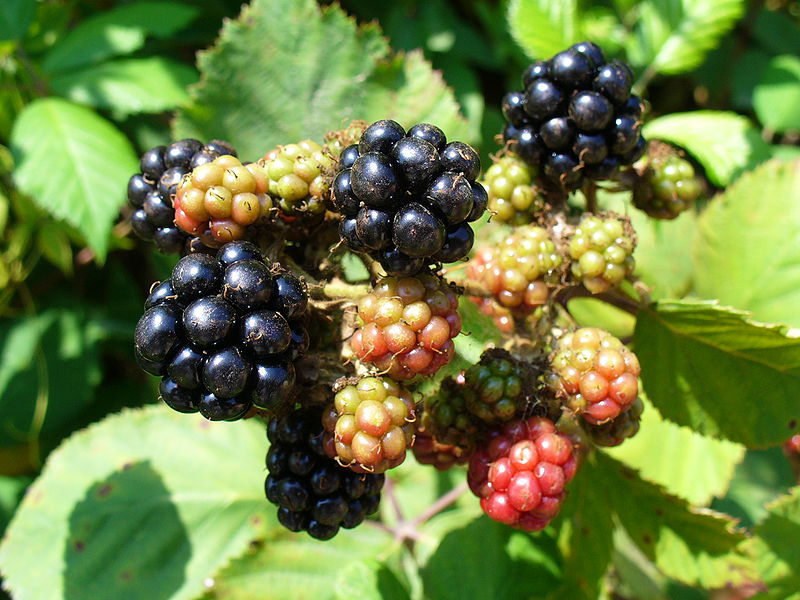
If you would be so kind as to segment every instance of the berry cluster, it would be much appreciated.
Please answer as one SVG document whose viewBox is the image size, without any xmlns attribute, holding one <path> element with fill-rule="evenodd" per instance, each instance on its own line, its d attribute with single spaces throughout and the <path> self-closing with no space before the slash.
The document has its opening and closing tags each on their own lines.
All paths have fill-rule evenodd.
<svg viewBox="0 0 800 600">
<path fill-rule="evenodd" d="M 325 455 L 320 411 L 314 407 L 293 412 L 270 422 L 267 431 L 271 444 L 266 460 L 268 474 L 265 484 L 266 498 L 278 507 L 278 521 L 292 532 L 306 531 L 315 539 L 326 540 L 336 535 L 340 528 L 352 528 L 358 525 L 370 514 L 377 510 L 384 481 L 383 474 L 358 474 L 350 470 L 341 468 L 334 460 Z"/>
<path fill-rule="evenodd" d="M 277 265 L 268 265 L 256 247 L 248 242 L 233 242 L 223 246 L 215 257 L 207 254 L 189 254 L 177 263 L 170 278 L 154 287 L 145 304 L 146 309 L 135 330 L 135 354 L 140 365 L 146 372 L 162 377 L 160 392 L 165 403 L 179 412 L 199 412 L 209 420 L 235 420 L 245 415 L 252 406 L 267 410 L 276 410 L 286 403 L 294 386 L 295 374 L 293 361 L 306 351 L 309 336 L 301 322 L 308 300 L 303 282 Z"/>
<path fill-rule="evenodd" d="M 518 157 L 511 153 L 496 160 L 486 171 L 484 175 L 484 184 L 488 193 L 488 208 L 494 220 L 516 226 L 525 225 L 533 221 L 536 214 L 541 213 L 545 207 L 544 201 L 536 192 L 532 184 L 532 178 L 531 167 Z"/>
<path fill-rule="evenodd" d="M 264 168 L 255 163 L 242 164 L 234 155 L 222 155 L 210 162 L 199 165 L 191 171 L 191 175 L 184 178 L 178 187 L 174 202 L 175 210 L 175 222 L 179 228 L 189 234 L 199 236 L 208 246 L 217 247 L 227 242 L 243 239 L 247 232 L 247 227 L 268 216 L 273 202 L 268 194 L 269 184 Z"/>
<path fill-rule="evenodd" d="M 621 166 L 633 164 L 644 152 L 644 141 L 641 135 L 641 99 L 631 95 L 632 73 L 626 64 L 616 61 L 606 62 L 602 50 L 593 42 L 581 42 L 545 61 L 535 62 L 526 69 L 522 77 L 523 91 L 512 91 L 503 98 L 502 110 L 507 123 L 503 133 L 504 141 L 510 142 L 511 150 L 532 166 L 540 166 L 544 178 L 569 190 L 579 189 L 584 180 L 609 179 Z"/>
<path fill-rule="evenodd" d="M 641 416 L 645 406 L 639 397 L 633 403 L 628 410 L 623 413 L 617 418 L 601 425 L 597 425 L 584 421 L 582 425 L 589 438 L 595 445 L 605 447 L 612 447 L 617 446 L 638 433 L 640 425 Z"/>
<path fill-rule="evenodd" d="M 591 215 L 587 215 L 583 217 L 569 240 L 569 254 L 572 259 L 571 270 L 575 278 L 583 283 L 584 287 L 593 294 L 601 293 L 617 285 L 634 272 L 635 264 L 632 254 L 635 247 L 635 238 L 630 230 L 626 231 L 625 221 L 613 216 L 605 218 Z"/>
<path fill-rule="evenodd" d="M 491 247 L 481 248 L 470 262 L 468 268 L 468 277 L 479 283 L 503 306 L 524 313 L 529 312 L 547 301 L 549 290 L 546 280 L 554 278 L 562 262 L 562 258 L 547 230 L 536 225 L 522 228 L 517 228 L 514 233 L 503 240 L 497 248 Z"/>
<path fill-rule="evenodd" d="M 560 396 L 564 398 L 567 406 L 591 424 L 601 425 L 615 419 L 622 413 L 630 408 L 638 397 L 638 377 L 640 373 L 640 366 L 636 355 L 625 347 L 620 340 L 607 332 L 596 328 L 581 328 L 558 339 L 550 359 L 551 371 L 548 381 L 551 388 Z"/>
<path fill-rule="evenodd" d="M 140 159 L 140 173 L 134 174 L 129 180 L 127 190 L 128 203 L 135 209 L 130 218 L 132 230 L 140 238 L 147 241 L 153 241 L 159 251 L 167 253 L 179 253 L 186 249 L 188 235 L 175 224 L 176 216 L 173 201 L 178 185 L 187 173 L 198 166 L 212 161 L 223 154 L 236 156 L 235 150 L 225 142 L 215 140 L 205 145 L 194 139 L 185 139 L 166 146 L 157 146 L 145 152 Z"/>
<path fill-rule="evenodd" d="M 461 319 L 458 312 L 458 297 L 451 287 L 440 278 L 428 273 L 422 273 L 412 277 L 385 277 L 376 282 L 370 293 L 363 297 L 358 304 L 358 316 L 360 325 L 351 338 L 350 345 L 356 356 L 363 362 L 373 364 L 382 372 L 395 379 L 404 380 L 410 379 L 419 374 L 430 375 L 451 361 L 454 351 L 453 339 L 461 332 Z"/>
<path fill-rule="evenodd" d="M 333 455 L 339 463 L 352 468 L 358 472 L 381 473 L 402 463 L 405 459 L 406 451 L 414 439 L 415 406 L 410 393 L 391 379 L 382 377 L 364 377 L 354 384 L 346 385 L 335 394 L 334 403 L 324 415 L 323 423 L 328 436 L 333 442 Z"/>
<path fill-rule="evenodd" d="M 676 155 L 672 155 L 655 157 L 651 159 L 643 177 L 644 181 L 634 187 L 633 200 L 636 207 L 645 212 L 651 217 L 659 219 L 674 219 L 681 213 L 690 208 L 700 195 L 702 191 L 702 185 L 695 173 L 694 168 L 690 162 Z"/>
<path fill-rule="evenodd" d="M 283 215 L 290 217 L 321 218 L 325 211 L 327 198 L 329 194 L 332 175 L 336 162 L 327 150 L 312 140 L 304 140 L 298 143 L 280 146 L 266 154 L 260 162 L 269 179 L 269 193 L 274 203 Z"/>
<path fill-rule="evenodd" d="M 509 421 L 522 412 L 530 400 L 532 381 L 528 368 L 502 349 L 484 352 L 479 363 L 468 368 L 464 374 L 465 385 L 463 393 L 467 410 L 486 424 Z"/>
<path fill-rule="evenodd" d="M 412 447 L 415 459 L 421 464 L 432 466 L 440 471 L 448 470 L 456 465 L 465 464 L 469 459 L 469 455 L 460 447 L 453 445 L 444 444 L 426 430 L 421 424 L 421 420 L 418 420 L 420 424 L 416 430 L 414 443 Z"/>
<path fill-rule="evenodd" d="M 469 486 L 473 493 L 480 498 L 481 509 L 492 519 L 526 531 L 540 531 L 558 514 L 565 495 L 564 487 L 573 478 L 577 468 L 577 462 L 572 441 L 568 436 L 557 432 L 553 422 L 543 417 L 532 417 L 526 420 L 508 423 L 479 447 L 470 459 L 468 475 Z"/>
<path fill-rule="evenodd" d="M 407 132 L 394 120 L 382 120 L 371 124 L 363 133 L 358 144 L 345 148 L 340 156 L 339 169 L 333 184 L 333 203 L 342 216 L 339 226 L 341 238 L 351 250 L 370 254 L 390 275 L 405 276 L 416 274 L 427 264 L 453 262 L 465 257 L 472 247 L 474 235 L 468 222 L 478 220 L 487 206 L 487 195 L 483 186 L 475 181 L 480 171 L 480 158 L 473 148 L 461 142 L 447 142 L 445 135 L 439 128 L 429 124 L 417 124 Z"/>
</svg>

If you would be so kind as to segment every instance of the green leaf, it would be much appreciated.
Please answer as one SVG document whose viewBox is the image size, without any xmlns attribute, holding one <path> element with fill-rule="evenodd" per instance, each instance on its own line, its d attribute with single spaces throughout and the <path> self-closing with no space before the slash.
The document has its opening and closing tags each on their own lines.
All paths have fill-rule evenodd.
<svg viewBox="0 0 800 600">
<path fill-rule="evenodd" d="M 745 5 L 744 0 L 645 0 L 638 5 L 638 16 L 634 33 L 629 42 L 629 57 L 635 64 L 663 74 L 674 74 L 689 71 L 701 64 L 707 52 L 715 47 L 720 40 L 743 14 Z"/>
<path fill-rule="evenodd" d="M 759 9 L 753 25 L 752 34 L 759 44 L 774 54 L 800 54 L 800 25 L 797 21 L 788 11 L 771 10 L 765 6 Z"/>
<path fill-rule="evenodd" d="M 800 211 L 796 210 L 797 200 L 800 195 L 800 159 L 787 163 L 772 161 L 743 176 L 721 196 L 714 199 L 699 220 L 698 234 L 694 248 L 695 292 L 702 297 L 719 299 L 724 303 L 753 312 L 756 319 L 768 322 L 781 322 L 800 327 L 800 246 L 788 241 L 800 237 Z"/>
<path fill-rule="evenodd" d="M 122 116 L 135 113 L 152 113 L 170 110 L 187 101 L 188 97 L 185 87 L 197 80 L 196 72 L 190 67 L 176 61 L 162 57 L 151 57 L 139 59 L 120 59 L 106 62 L 54 77 L 51 83 L 53 90 L 77 102 L 113 111 Z"/>
<path fill-rule="evenodd" d="M 773 58 L 763 73 L 761 80 L 753 92 L 753 103 L 756 114 L 760 122 L 766 127 L 778 132 L 800 129 L 800 116 L 796 110 L 800 102 L 800 58 L 793 55 L 782 55 Z"/>
<path fill-rule="evenodd" d="M 378 561 L 368 559 L 361 562 L 352 562 L 341 570 L 337 579 L 335 587 L 337 600 L 352 600 L 356 598 L 360 600 L 381 600 L 385 599 L 400 600 L 410 600 L 409 594 L 391 570 Z"/>
<path fill-rule="evenodd" d="M 531 59 L 547 59 L 578 41 L 576 27 L 577 0 L 509 0 L 507 12 L 507 19 L 510 32 L 515 40 Z"/>
<path fill-rule="evenodd" d="M 544 533 L 534 537 L 513 530 L 484 516 L 463 527 L 452 531 L 444 537 L 435 553 L 430 557 L 421 572 L 426 598 L 438 600 L 495 600 L 499 598 L 506 600 L 526 599 L 543 594 L 556 587 L 560 573 L 554 562 L 557 551 L 552 541 Z"/>
<path fill-rule="evenodd" d="M 137 170 L 138 162 L 130 143 L 116 127 L 90 110 L 58 98 L 47 98 L 34 101 L 20 115 L 12 131 L 11 146 L 17 166 L 13 176 L 21 191 L 31 196 L 37 204 L 54 216 L 74 226 L 85 236 L 87 244 L 93 249 L 100 260 L 105 258 L 110 230 L 124 201 L 127 179 Z"/>
<path fill-rule="evenodd" d="M 498 340 L 501 336 L 491 317 L 482 314 L 476 305 L 466 297 L 462 296 L 459 299 L 459 314 L 462 319 L 462 334 L 455 339 L 458 354 L 468 362 L 474 364 L 478 362 L 483 351 Z"/>
<path fill-rule="evenodd" d="M 0 41 L 13 40 L 21 39 L 27 31 L 34 17 L 36 9 L 36 0 L 4 0 L 0 5 Z"/>
<path fill-rule="evenodd" d="M 663 419 L 657 409 L 648 403 L 642 416 L 641 427 L 636 436 L 617 447 L 606 450 L 611 456 L 638 470 L 643 477 L 666 488 L 670 492 L 695 505 L 708 505 L 714 497 L 723 497 L 733 477 L 736 466 L 744 458 L 745 450 L 741 445 L 723 440 L 717 440 L 701 435 Z"/>
<path fill-rule="evenodd" d="M 31 486 L 0 547 L 0 563 L 7 588 L 17 597 L 33 600 L 59 600 L 63 598 L 191 600 L 204 591 L 204 581 L 234 557 L 241 554 L 262 531 L 267 512 L 263 492 L 263 458 L 265 442 L 263 428 L 257 422 L 211 423 L 198 416 L 182 415 L 160 406 L 117 414 L 72 436 L 50 456 L 42 474 Z"/>
<path fill-rule="evenodd" d="M 49 73 L 57 73 L 100 62 L 109 57 L 129 54 L 141 48 L 148 36 L 166 38 L 187 26 L 198 15 L 198 9 L 183 3 L 164 1 L 142 1 L 105 11 L 80 23 L 52 48 L 42 61 L 42 68 Z"/>
<path fill-rule="evenodd" d="M 715 111 L 696 111 L 684 113 L 675 113 L 658 118 L 646 124 L 643 129 L 644 135 L 648 138 L 660 139 L 682 147 L 704 167 L 706 175 L 713 184 L 722 187 L 726 186 L 744 171 L 748 170 L 769 157 L 769 146 L 762 138 L 757 128 L 746 118 L 731 112 Z"/>
<path fill-rule="evenodd" d="M 452 93 L 419 52 L 393 56 L 375 25 L 359 27 L 336 6 L 321 8 L 312 0 L 256 0 L 244 9 L 239 19 L 226 23 L 215 46 L 198 57 L 202 80 L 191 92 L 193 102 L 179 113 L 175 123 L 175 137 L 193 136 L 205 139 L 217 137 L 231 141 L 244 157 L 257 158 L 276 145 L 307 138 L 321 139 L 327 131 L 343 127 L 350 119 L 375 120 L 381 118 L 395 118 L 407 126 L 420 121 L 436 122 L 452 138 L 458 138 L 468 130 Z"/>
<path fill-rule="evenodd" d="M 47 260 L 58 268 L 66 275 L 71 275 L 73 258 L 72 250 L 67 233 L 63 224 L 56 222 L 46 222 L 41 225 L 37 232 L 37 246 Z"/>
<path fill-rule="evenodd" d="M 56 433 L 78 415 L 91 400 L 94 387 L 100 382 L 101 376 L 97 343 L 97 330 L 81 311 L 65 309 L 49 309 L 37 315 L 0 323 L 0 445 L 9 445 Z"/>
<path fill-rule="evenodd" d="M 770 61 L 770 55 L 759 48 L 747 49 L 736 62 L 736 68 L 732 69 L 730 85 L 731 89 L 731 102 L 734 108 L 751 112 L 753 104 L 753 93 Z"/>
<path fill-rule="evenodd" d="M 601 591 L 612 558 L 614 525 L 613 520 L 613 513 L 605 503 L 597 501 L 595 490 L 597 485 L 603 486 L 604 482 L 594 480 L 600 472 L 594 467 L 592 457 L 580 468 L 575 478 L 569 485 L 567 499 L 562 511 L 562 526 L 560 532 L 560 545 L 564 550 L 563 583 L 556 592 L 548 596 L 548 600 L 595 600 L 602 596 Z"/>
<path fill-rule="evenodd" d="M 747 559 L 738 553 L 737 546 L 744 538 L 743 534 L 732 530 L 733 520 L 705 509 L 693 509 L 686 502 L 666 493 L 658 486 L 641 479 L 635 471 L 629 469 L 602 453 L 597 453 L 596 462 L 595 485 L 592 490 L 597 496 L 595 501 L 612 508 L 620 522 L 637 546 L 667 575 L 686 584 L 707 587 L 720 587 L 741 582 L 751 575 Z"/>
<path fill-rule="evenodd" d="M 639 312 L 635 334 L 636 351 L 642 366 L 642 379 L 647 395 L 664 417 L 678 424 L 687 426 L 703 434 L 725 438 L 752 447 L 763 447 L 781 443 L 799 429 L 800 407 L 794 400 L 800 393 L 800 339 L 787 337 L 782 329 L 750 322 L 745 313 L 711 303 L 665 302 Z"/>
<path fill-rule="evenodd" d="M 631 336 L 635 325 L 635 317 L 627 312 L 596 298 L 587 297 L 569 299 L 568 306 L 570 315 L 575 319 L 578 326 L 583 327 L 600 327 L 620 338 Z"/>
<path fill-rule="evenodd" d="M 769 513 L 766 519 L 756 527 L 754 537 L 746 543 L 748 548 L 756 557 L 756 566 L 761 578 L 768 588 L 767 592 L 757 597 L 766 600 L 798 600 L 800 596 L 800 572 L 796 569 L 800 561 L 800 545 L 796 544 L 800 536 L 800 487 L 793 487 L 789 493 L 773 503 L 768 507 Z"/>
<path fill-rule="evenodd" d="M 268 539 L 254 550 L 230 564 L 213 579 L 211 590 L 204 600 L 263 600 L 267 592 L 270 600 L 334 600 L 336 593 L 336 584 L 342 570 L 352 563 L 356 564 L 366 560 L 384 561 L 398 550 L 398 543 L 386 533 L 368 524 L 364 524 L 353 530 L 342 530 L 334 539 L 323 542 L 317 541 L 304 534 L 294 534 L 282 529 L 271 530 Z M 276 510 L 262 499 L 264 504 L 271 513 Z M 379 574 L 379 581 L 389 575 Z"/>
</svg>

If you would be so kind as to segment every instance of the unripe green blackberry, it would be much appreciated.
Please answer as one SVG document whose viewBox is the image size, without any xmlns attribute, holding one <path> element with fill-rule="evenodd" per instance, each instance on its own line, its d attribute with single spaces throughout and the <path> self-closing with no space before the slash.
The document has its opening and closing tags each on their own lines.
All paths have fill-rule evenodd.
<svg viewBox="0 0 800 600">
<path fill-rule="evenodd" d="M 569 241 L 569 255 L 573 259 L 571 270 L 574 277 L 581 281 L 587 290 L 594 294 L 601 293 L 618 284 L 633 273 L 635 264 L 632 254 L 635 247 L 635 239 L 632 232 L 626 226 L 626 222 L 616 216 L 604 217 L 592 215 L 584 215 Z"/>
<path fill-rule="evenodd" d="M 525 366 L 503 350 L 491 350 L 484 353 L 479 363 L 468 368 L 464 373 L 465 387 L 463 394 L 465 398 L 467 410 L 487 424 L 504 422 L 512 419 L 523 412 L 530 398 L 533 380 Z"/>
<path fill-rule="evenodd" d="M 554 350 L 549 359 L 551 370 L 547 377 L 548 384 L 565 403 L 568 408 L 581 415 L 590 423 L 599 425 L 611 421 L 630 408 L 638 397 L 640 366 L 636 355 L 625 347 L 620 340 L 604 330 L 596 328 L 582 328 L 566 334 L 557 340 Z"/>
<path fill-rule="evenodd" d="M 195 167 L 189 175 L 185 176 L 178 186 L 174 202 L 176 225 L 188 234 L 199 236 L 207 246 L 216 247 L 228 242 L 245 238 L 248 227 L 268 217 L 273 204 L 268 194 L 269 184 L 264 170 L 256 163 L 242 164 L 238 158 L 230 155 L 222 155 L 212 161 Z"/>
<path fill-rule="evenodd" d="M 402 463 L 414 439 L 415 406 L 410 393 L 394 381 L 386 377 L 364 377 L 355 384 L 346 385 L 336 393 L 333 404 L 323 416 L 323 424 L 329 438 L 333 440 L 334 457 L 343 465 L 358 471 L 381 473 Z"/>
<path fill-rule="evenodd" d="M 530 223 L 533 219 L 535 214 L 542 211 L 544 207 L 544 203 L 540 196 L 536 193 L 532 184 L 532 178 L 531 167 L 515 155 L 509 154 L 498 159 L 486 171 L 483 183 L 488 193 L 488 209 L 493 215 L 494 220 L 516 226 Z"/>
<path fill-rule="evenodd" d="M 641 416 L 644 409 L 644 405 L 639 397 L 637 398 L 627 411 L 623 413 L 617 418 L 611 421 L 601 425 L 596 425 L 583 421 L 583 427 L 591 441 L 598 446 L 607 447 L 611 447 L 618 446 L 627 439 L 633 437 L 639 431 Z"/>
<path fill-rule="evenodd" d="M 316 142 L 307 139 L 300 142 L 278 147 L 267 154 L 260 162 L 269 179 L 269 192 L 275 205 L 279 208 L 281 214 L 290 217 L 310 217 L 322 215 L 325 210 L 334 168 L 336 164 L 336 158 Z"/>
<path fill-rule="evenodd" d="M 635 186 L 633 197 L 634 205 L 652 217 L 658 219 L 674 219 L 682 212 L 690 208 L 702 192 L 702 185 L 700 179 L 696 176 L 694 168 L 690 162 L 676 155 L 653 157 L 643 176 L 644 181 L 639 185 Z"/>
<path fill-rule="evenodd" d="M 465 386 L 452 378 L 443 380 L 437 393 L 427 397 L 424 402 L 424 409 L 420 419 L 421 427 L 440 444 L 452 446 L 460 450 L 462 454 L 469 457 L 479 439 L 483 426 L 482 422 L 467 409 L 467 401 L 465 393 Z"/>
<path fill-rule="evenodd" d="M 381 372 L 396 379 L 407 380 L 419 374 L 431 375 L 450 362 L 454 353 L 453 339 L 461 331 L 461 319 L 458 312 L 458 298 L 456 292 L 442 279 L 429 273 L 422 273 L 412 277 L 385 277 L 376 282 L 370 293 L 361 299 L 358 304 L 359 326 L 349 341 L 353 352 L 364 363 L 374 364 Z"/>
<path fill-rule="evenodd" d="M 562 262 L 562 258 L 547 230 L 537 226 L 529 226 L 517 229 L 515 233 L 502 241 L 498 247 L 487 247 L 479 250 L 468 266 L 468 276 L 486 288 L 502 306 L 526 313 L 545 303 L 549 294 L 549 287 L 547 281 L 557 278 L 557 271 Z"/>
</svg>

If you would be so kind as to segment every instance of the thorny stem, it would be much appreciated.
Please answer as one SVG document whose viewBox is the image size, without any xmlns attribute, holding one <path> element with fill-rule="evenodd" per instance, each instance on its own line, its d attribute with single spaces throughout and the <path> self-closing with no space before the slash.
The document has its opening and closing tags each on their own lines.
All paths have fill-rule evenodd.
<svg viewBox="0 0 800 600">
<path fill-rule="evenodd" d="M 642 305 L 638 302 L 626 295 L 612 291 L 609 291 L 597 294 L 593 294 L 582 286 L 572 286 L 561 288 L 556 294 L 555 298 L 557 302 L 566 308 L 569 301 L 574 298 L 585 297 L 597 298 L 635 316 L 637 315 Z"/>
</svg>

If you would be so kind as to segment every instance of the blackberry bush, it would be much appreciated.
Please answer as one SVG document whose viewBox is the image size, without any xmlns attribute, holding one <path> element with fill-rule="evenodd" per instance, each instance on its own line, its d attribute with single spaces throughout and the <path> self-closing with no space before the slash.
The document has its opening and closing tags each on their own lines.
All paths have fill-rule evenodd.
<svg viewBox="0 0 800 600">
<path fill-rule="evenodd" d="M 374 365 L 382 372 L 395 379 L 406 380 L 418 375 L 430 375 L 451 361 L 454 351 L 453 339 L 461 332 L 461 319 L 458 312 L 458 297 L 454 290 L 441 279 L 429 273 L 423 273 L 413 277 L 386 277 L 377 281 L 369 293 L 358 302 L 358 314 L 359 326 L 349 341 L 353 352 L 362 362 Z"/>
<path fill-rule="evenodd" d="M 586 181 L 612 178 L 620 167 L 633 164 L 644 152 L 644 141 L 640 133 L 642 108 L 640 98 L 631 95 L 632 73 L 627 64 L 617 61 L 606 61 L 602 50 L 593 42 L 580 42 L 547 60 L 531 64 L 522 75 L 523 91 L 511 91 L 503 98 L 502 109 L 506 122 L 503 137 L 513 152 L 533 167 L 538 168 L 545 179 L 568 190 L 578 189 Z"/>
<path fill-rule="evenodd" d="M 640 366 L 636 355 L 625 347 L 620 340 L 607 332 L 596 328 L 582 328 L 558 338 L 550 360 L 551 372 L 548 377 L 550 387 L 565 399 L 566 406 L 592 424 L 601 425 L 615 419 L 632 406 L 638 397 Z"/>
<path fill-rule="evenodd" d="M 636 242 L 631 229 L 626 226 L 626 221 L 614 216 L 605 217 L 590 215 L 584 215 L 569 240 L 569 255 L 572 260 L 571 271 L 574 277 L 581 282 L 588 291 L 595 294 L 604 292 L 610 288 L 618 285 L 626 278 L 632 275 L 635 267 L 635 262 L 632 255 Z"/>
<path fill-rule="evenodd" d="M 480 446 L 470 459 L 468 477 L 469 486 L 473 493 L 480 498 L 481 508 L 491 519 L 527 531 L 540 531 L 558 514 L 566 494 L 565 487 L 573 478 L 577 468 L 577 458 L 571 438 L 557 431 L 552 421 L 542 417 L 532 417 L 526 420 L 511 422 L 498 431 Z"/>
<path fill-rule="evenodd" d="M 155 286 L 145 304 L 145 312 L 137 324 L 134 337 L 136 359 L 146 372 L 163 377 L 160 385 L 161 399 L 178 412 L 199 412 L 209 420 L 235 420 L 245 415 L 251 407 L 272 411 L 281 410 L 290 399 L 295 380 L 293 361 L 304 353 L 309 340 L 302 321 L 308 300 L 304 282 L 278 265 L 267 262 L 254 244 L 239 241 L 223 245 L 216 255 L 192 254 L 181 259 L 173 269 L 171 278 Z"/>
<path fill-rule="evenodd" d="M 313 538 L 324 540 L 334 537 L 341 528 L 350 529 L 362 523 L 366 516 L 377 510 L 384 481 L 383 474 L 356 473 L 341 467 L 324 452 L 321 412 L 317 406 L 298 410 L 270 422 L 267 431 L 271 444 L 266 460 L 268 474 L 265 484 L 266 498 L 278 507 L 278 520 L 287 529 L 294 532 L 305 531 Z"/>
<path fill-rule="evenodd" d="M 180 183 L 187 174 L 196 167 L 214 160 L 223 154 L 236 156 L 236 151 L 226 142 L 215 140 L 205 145 L 195 139 L 186 139 L 174 142 L 167 146 L 156 146 L 140 156 L 140 173 L 133 175 L 128 181 L 127 198 L 130 205 L 134 210 L 130 217 L 131 228 L 138 237 L 146 241 L 152 241 L 158 250 L 165 253 L 180 253 L 189 249 L 190 235 L 176 223 L 176 216 L 173 201 Z"/>
<path fill-rule="evenodd" d="M 247 234 L 247 228 L 268 217 L 273 206 L 269 194 L 269 181 L 263 168 L 255 163 L 242 164 L 234 155 L 222 155 L 212 161 L 197 166 L 179 184 L 175 198 L 175 221 L 179 228 L 189 234 L 199 236 L 208 246 L 218 247 L 227 242 L 243 239 Z"/>
<path fill-rule="evenodd" d="M 381 473 L 404 462 L 407 448 L 414 442 L 415 405 L 409 392 L 391 379 L 383 377 L 363 377 L 355 383 L 346 385 L 335 394 L 334 403 L 325 414 L 324 425 L 328 436 L 332 437 L 337 461 L 341 464 L 352 468 L 358 472 Z"/>
<path fill-rule="evenodd" d="M 472 247 L 474 235 L 469 222 L 479 219 L 488 204 L 486 191 L 476 179 L 480 171 L 480 160 L 476 151 L 466 144 L 457 141 L 448 143 L 443 132 L 436 126 L 424 123 L 416 125 L 406 132 L 395 120 L 380 120 L 366 128 L 357 145 L 343 149 L 333 187 L 333 203 L 342 216 L 339 224 L 341 239 L 352 251 L 370 254 L 389 275 L 404 276 L 414 275 L 429 264 L 454 262 L 466 256 Z"/>
</svg>

